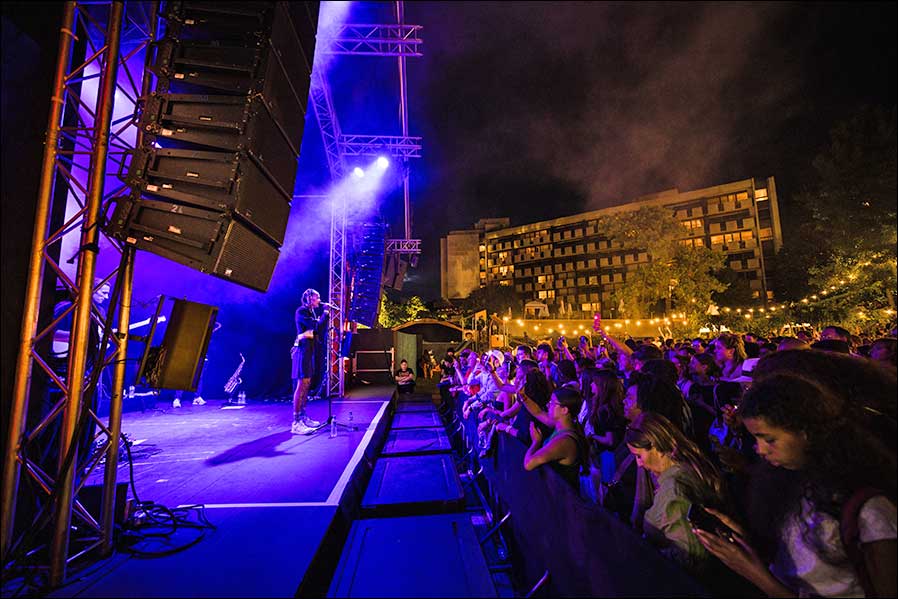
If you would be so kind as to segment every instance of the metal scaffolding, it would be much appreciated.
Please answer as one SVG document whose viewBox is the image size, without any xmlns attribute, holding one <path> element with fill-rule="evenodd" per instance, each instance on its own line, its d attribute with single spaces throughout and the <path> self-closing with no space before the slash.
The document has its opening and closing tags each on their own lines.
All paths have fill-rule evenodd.
<svg viewBox="0 0 898 599">
<path fill-rule="evenodd" d="M 0 506 L 0 547 L 5 568 L 22 567 L 22 556 L 47 556 L 38 568 L 47 571 L 50 586 L 63 582 L 70 562 L 98 548 L 104 554 L 111 552 L 127 335 L 129 325 L 134 253 L 108 238 L 108 246 L 119 253 L 118 267 L 107 274 L 96 277 L 102 207 L 125 188 L 123 184 L 106 193 L 107 171 L 118 172 L 125 156 L 134 146 L 129 137 L 140 140 L 132 114 L 114 120 L 113 109 L 117 95 L 133 105 L 150 87 L 144 69 L 135 78 L 127 62 L 146 50 L 155 37 L 158 2 L 65 2 L 40 179 L 9 426 L 4 455 L 2 495 Z M 60 391 L 60 400 L 31 427 L 28 418 L 34 366 Z M 40 490 L 36 512 L 28 526 L 16 526 L 16 505 L 23 476 L 34 482 Z M 58 427 L 59 445 L 55 471 L 32 456 L 28 446 L 52 427 Z M 88 476 L 105 461 L 100 514 L 94 516 L 78 499 Z M 71 297 L 71 305 L 60 313 L 49 316 L 42 294 L 46 269 Z M 101 370 L 114 365 L 108 422 L 102 422 L 91 404 Z M 70 318 L 72 322 L 64 366 L 49 358 L 45 349 L 62 321 Z M 59 257 L 64 237 L 80 228 L 80 240 L 71 262 L 77 263 L 75 278 L 68 275 Z M 98 429 L 98 451 L 79 456 L 79 434 L 94 424 Z M 94 291 L 111 282 L 115 283 L 107 317 L 93 301 Z M 99 356 L 92 369 L 88 367 L 92 331 L 99 329 Z M 71 199 L 79 209 L 60 226 L 51 215 L 63 213 Z M 95 102 L 84 92 L 85 82 L 99 79 Z M 36 544 L 44 530 L 50 532 L 45 554 Z M 72 538 L 73 516 L 78 520 L 79 536 Z"/>
<path fill-rule="evenodd" d="M 320 70 L 313 72 L 310 99 L 320 127 L 329 169 L 334 182 L 341 181 L 347 173 L 345 156 L 376 156 L 386 154 L 400 160 L 403 176 L 404 220 L 404 238 L 387 240 L 387 251 L 393 254 L 414 255 L 420 254 L 420 240 L 411 239 L 411 221 L 408 158 L 421 158 L 421 137 L 409 137 L 408 131 L 406 65 L 406 57 L 422 57 L 420 49 L 422 41 L 418 36 L 421 26 L 404 24 L 404 1 L 398 0 L 393 4 L 397 24 L 345 24 L 336 28 L 333 37 L 319 39 L 316 52 L 327 54 L 378 57 L 397 57 L 399 80 L 399 118 L 401 129 L 401 136 L 345 134 L 341 131 L 326 77 Z M 341 343 L 346 321 L 346 241 L 347 209 L 345 196 L 332 198 L 329 283 L 329 301 L 334 307 L 330 310 L 326 368 L 326 396 L 343 396 L 345 389 L 345 376 L 341 354 Z"/>
</svg>

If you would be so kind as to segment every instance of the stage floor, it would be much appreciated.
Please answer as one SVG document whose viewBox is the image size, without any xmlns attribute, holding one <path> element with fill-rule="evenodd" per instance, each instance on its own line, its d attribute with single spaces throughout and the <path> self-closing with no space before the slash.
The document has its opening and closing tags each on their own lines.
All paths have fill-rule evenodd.
<svg viewBox="0 0 898 599">
<path fill-rule="evenodd" d="M 289 434 L 293 406 L 287 403 L 249 402 L 243 409 L 222 408 L 224 402 L 208 401 L 205 406 L 186 405 L 179 409 L 124 414 L 122 429 L 133 442 L 134 482 L 141 500 L 170 506 L 204 504 L 206 517 L 216 526 L 201 542 L 178 554 L 161 558 L 143 559 L 121 554 L 87 568 L 78 580 L 50 594 L 55 597 L 293 597 L 337 512 L 340 499 L 375 432 L 385 417 L 394 387 L 368 387 L 332 404 L 338 422 L 348 422 L 350 414 L 359 431 L 340 430 L 334 439 L 326 429 L 308 437 Z M 311 417 L 324 422 L 328 411 L 327 401 L 311 402 L 307 409 Z M 118 481 L 128 481 L 128 464 L 121 462 Z M 99 483 L 100 471 L 93 476 Z"/>
<path fill-rule="evenodd" d="M 339 481 L 355 466 L 349 461 L 370 426 L 383 416 L 390 396 L 350 397 L 332 404 L 338 422 L 348 422 L 351 414 L 358 431 L 339 430 L 336 438 L 329 438 L 329 431 L 323 430 L 311 436 L 291 435 L 292 407 L 286 403 L 249 402 L 246 406 L 223 407 L 225 402 L 210 400 L 203 407 L 186 404 L 181 408 L 128 413 L 123 416 L 122 431 L 131 439 L 135 484 L 141 500 L 150 500 L 169 506 L 202 503 L 210 507 L 217 504 L 284 502 L 336 504 L 339 499 Z M 312 418 L 324 422 L 329 411 L 326 400 L 309 403 L 307 411 Z M 118 481 L 128 481 L 128 463 L 121 461 Z M 89 484 L 102 483 L 101 470 L 94 473 Z"/>
</svg>

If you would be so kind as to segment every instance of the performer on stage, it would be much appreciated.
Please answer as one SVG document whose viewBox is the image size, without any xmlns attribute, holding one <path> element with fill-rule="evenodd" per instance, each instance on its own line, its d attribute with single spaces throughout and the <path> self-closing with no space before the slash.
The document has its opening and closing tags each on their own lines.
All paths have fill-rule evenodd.
<svg viewBox="0 0 898 599">
<path fill-rule="evenodd" d="M 295 386 L 293 399 L 294 417 L 290 433 L 297 434 L 309 434 L 322 424 L 310 418 L 305 412 L 311 380 L 315 370 L 315 356 L 317 344 L 324 341 L 326 335 L 328 310 L 321 308 L 320 294 L 315 289 L 307 289 L 302 296 L 302 305 L 296 310 L 295 317 L 297 335 L 291 350 L 292 364 L 292 376 Z"/>
</svg>

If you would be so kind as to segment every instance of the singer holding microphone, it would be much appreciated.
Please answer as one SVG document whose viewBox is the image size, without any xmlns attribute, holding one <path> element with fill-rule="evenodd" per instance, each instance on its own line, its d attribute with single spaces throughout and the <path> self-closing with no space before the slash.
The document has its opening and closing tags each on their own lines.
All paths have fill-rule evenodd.
<svg viewBox="0 0 898 599">
<path fill-rule="evenodd" d="M 322 308 L 322 304 L 319 292 L 313 289 L 307 289 L 302 295 L 302 302 L 295 312 L 295 320 L 297 335 L 291 350 L 292 366 L 292 376 L 294 383 L 293 407 L 294 415 L 290 433 L 303 435 L 310 434 L 320 427 L 321 423 L 310 418 L 305 411 L 312 376 L 315 371 L 315 357 L 317 344 L 326 340 L 328 310 Z"/>
</svg>

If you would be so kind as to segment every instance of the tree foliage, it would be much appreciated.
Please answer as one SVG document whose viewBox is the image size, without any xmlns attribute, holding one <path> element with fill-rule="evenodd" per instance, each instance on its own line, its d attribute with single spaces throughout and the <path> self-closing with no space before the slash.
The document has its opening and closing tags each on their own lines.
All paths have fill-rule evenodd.
<svg viewBox="0 0 898 599">
<path fill-rule="evenodd" d="M 783 249 L 777 257 L 782 290 L 786 298 L 798 301 L 810 294 L 825 292 L 828 297 L 820 299 L 815 316 L 833 322 L 840 322 L 867 309 L 883 307 L 895 308 L 897 229 L 896 222 L 896 200 L 898 193 L 896 180 L 896 110 L 866 109 L 832 129 L 830 145 L 813 160 L 814 179 L 805 185 L 805 191 L 794 198 L 795 211 L 804 222 L 785 236 Z"/>
<path fill-rule="evenodd" d="M 381 303 L 378 318 L 379 325 L 384 328 L 390 328 L 427 316 L 429 312 L 422 299 L 417 296 L 412 296 L 406 300 L 401 300 L 395 301 L 389 298 L 385 290 L 381 296 Z"/>
<path fill-rule="evenodd" d="M 713 273 L 720 282 L 726 286 L 724 290 L 713 294 L 712 298 L 715 304 L 722 306 L 746 306 L 756 301 L 753 294 L 753 290 L 748 280 L 739 277 L 737 272 L 729 267 L 725 267 Z"/>
<path fill-rule="evenodd" d="M 646 316 L 660 302 L 667 304 L 667 309 L 697 311 L 707 309 L 713 293 L 722 291 L 726 288 L 712 273 L 723 266 L 724 256 L 721 252 L 702 247 L 695 248 L 684 246 L 681 242 L 688 234 L 669 209 L 660 207 L 643 207 L 636 211 L 623 212 L 600 219 L 599 227 L 620 250 L 648 253 L 649 263 L 640 264 L 626 273 L 625 281 L 617 285 L 612 297 L 615 308 L 622 303 L 624 308 L 619 317 L 636 318 Z"/>
<path fill-rule="evenodd" d="M 512 286 L 503 286 L 492 284 L 473 290 L 465 300 L 467 310 L 487 310 L 487 314 L 507 314 L 510 308 L 514 314 L 522 314 L 522 299 Z"/>
<path fill-rule="evenodd" d="M 838 124 L 831 130 L 831 145 L 814 159 L 813 164 L 817 177 L 813 192 L 809 194 L 811 213 L 818 230 L 826 234 L 826 238 L 833 251 L 842 255 L 851 255 L 861 252 L 891 251 L 894 256 L 896 237 L 896 137 L 896 111 L 887 112 L 877 109 L 866 109 L 847 121 Z"/>
</svg>

